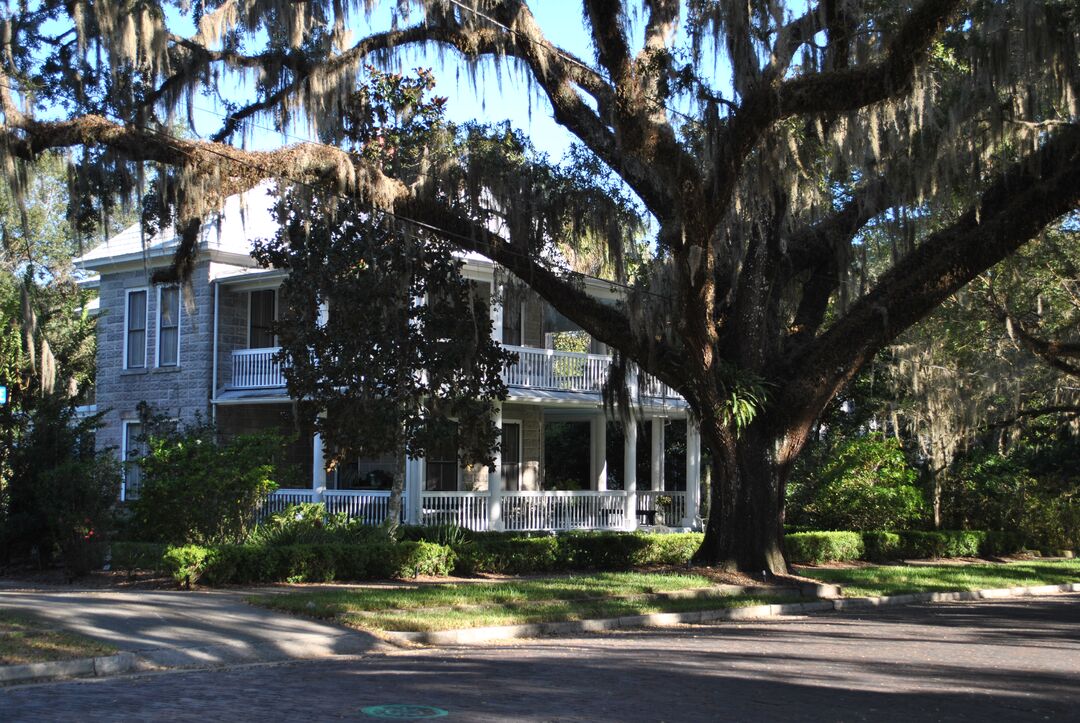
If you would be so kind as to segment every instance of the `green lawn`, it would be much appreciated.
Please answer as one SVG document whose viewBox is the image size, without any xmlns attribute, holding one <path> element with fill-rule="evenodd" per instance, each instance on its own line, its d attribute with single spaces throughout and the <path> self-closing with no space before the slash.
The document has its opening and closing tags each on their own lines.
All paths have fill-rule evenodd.
<svg viewBox="0 0 1080 723">
<path fill-rule="evenodd" d="M 874 596 L 924 592 L 953 591 L 1003 588 L 1080 582 L 1080 560 L 1030 561 L 998 564 L 876 566 L 852 568 L 800 568 L 800 574 L 826 582 L 841 585 L 845 596 Z"/>
<path fill-rule="evenodd" d="M 565 577 L 494 583 L 447 584 L 404 588 L 365 588 L 343 591 L 317 591 L 258 596 L 249 599 L 255 604 L 289 612 L 333 620 L 351 626 L 369 630 L 430 631 L 487 626 L 604 618 L 660 612 L 682 612 L 771 603 L 780 598 L 711 595 L 686 599 L 657 599 L 656 593 L 708 589 L 715 584 L 703 576 L 627 573 L 606 573 L 577 577 Z"/>
<path fill-rule="evenodd" d="M 100 656 L 113 654 L 116 650 L 113 646 L 86 638 L 77 634 L 54 630 L 49 625 L 28 617 L 0 612 L 0 665 L 14 665 Z"/>
</svg>

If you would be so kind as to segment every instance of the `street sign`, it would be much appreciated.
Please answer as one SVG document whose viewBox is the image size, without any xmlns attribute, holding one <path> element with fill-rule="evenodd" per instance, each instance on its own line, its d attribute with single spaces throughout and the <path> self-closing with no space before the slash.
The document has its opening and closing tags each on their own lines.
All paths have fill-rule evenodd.
<svg viewBox="0 0 1080 723">
<path fill-rule="evenodd" d="M 8 391 L 6 386 L 0 386 L 0 405 L 6 405 L 8 397 Z"/>
</svg>

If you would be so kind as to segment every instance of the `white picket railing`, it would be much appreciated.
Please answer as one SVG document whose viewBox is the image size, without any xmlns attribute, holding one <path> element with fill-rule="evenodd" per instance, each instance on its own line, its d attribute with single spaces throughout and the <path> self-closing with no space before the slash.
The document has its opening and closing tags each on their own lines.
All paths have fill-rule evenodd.
<svg viewBox="0 0 1080 723">
<path fill-rule="evenodd" d="M 317 499 L 313 489 L 278 489 L 267 498 L 258 514 L 259 519 L 284 511 L 290 505 L 313 502 Z"/>
<path fill-rule="evenodd" d="M 504 529 L 512 531 L 584 529 L 622 529 L 625 525 L 625 493 L 618 491 L 519 491 L 515 492 L 505 492 L 502 498 L 502 516 Z"/>
<path fill-rule="evenodd" d="M 384 522 L 389 511 L 390 490 L 325 490 L 323 498 L 328 514 L 346 513 L 350 518 L 362 520 L 365 525 L 378 525 Z M 406 519 L 406 511 L 407 499 L 403 493 L 402 497 L 401 520 Z"/>
<path fill-rule="evenodd" d="M 575 490 L 571 491 L 506 491 L 501 497 L 503 529 L 510 531 L 526 531 L 588 529 L 624 529 L 626 525 L 625 511 L 626 493 L 622 491 Z M 489 492 L 425 491 L 421 493 L 419 521 L 423 526 L 452 525 L 479 531 L 489 529 Z M 374 490 L 325 490 L 322 499 L 329 514 L 344 513 L 369 525 L 379 525 L 386 519 L 391 492 Z M 686 515 L 687 493 L 683 491 L 638 490 L 636 494 L 637 511 L 656 513 L 650 521 L 648 515 L 639 515 L 637 522 L 680 527 Z M 318 500 L 313 490 L 283 489 L 271 494 L 257 515 L 261 518 L 283 511 L 287 506 Z M 402 522 L 406 519 L 407 496 L 402 497 Z"/>
<path fill-rule="evenodd" d="M 685 491 L 671 491 L 637 490 L 637 511 L 642 512 L 655 512 L 654 523 L 660 525 L 681 526 L 686 515 L 687 495 Z M 639 522 L 643 522 L 643 516 L 639 516 Z"/>
<path fill-rule="evenodd" d="M 503 346 L 518 355 L 517 364 L 509 364 L 504 367 L 504 379 L 507 385 L 561 391 L 600 392 L 607 375 L 611 357 L 603 355 L 577 353 L 509 345 Z"/>
<path fill-rule="evenodd" d="M 280 387 L 286 385 L 280 363 L 274 358 L 280 349 L 276 348 L 244 349 L 232 351 L 232 376 L 230 386 L 235 389 L 248 389 Z"/>
<path fill-rule="evenodd" d="M 420 524 L 427 526 L 444 525 L 453 525 L 479 531 L 489 529 L 489 494 L 485 492 L 443 491 L 423 491 L 421 495 L 421 505 Z"/>
<path fill-rule="evenodd" d="M 503 376 L 507 386 L 556 391 L 600 393 L 607 377 L 611 358 L 605 355 L 587 354 L 517 346 L 503 345 L 518 355 L 518 362 L 504 366 Z M 230 389 L 263 389 L 286 386 L 281 364 L 275 357 L 280 348 L 269 348 L 232 350 L 232 373 Z M 639 395 L 643 397 L 679 399 L 679 395 L 667 385 L 648 375 L 640 374 Z"/>
</svg>

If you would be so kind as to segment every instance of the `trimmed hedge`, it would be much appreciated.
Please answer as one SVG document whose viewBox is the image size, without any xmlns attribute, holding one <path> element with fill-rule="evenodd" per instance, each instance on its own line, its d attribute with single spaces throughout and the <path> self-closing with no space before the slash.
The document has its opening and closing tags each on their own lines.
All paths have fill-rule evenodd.
<svg viewBox="0 0 1080 723">
<path fill-rule="evenodd" d="M 455 571 L 462 575 L 480 572 L 510 574 L 532 574 L 592 570 L 624 570 L 651 564 L 686 564 L 701 544 L 703 536 L 699 533 L 650 534 L 646 533 L 572 532 L 553 536 L 526 536 L 503 533 L 477 533 L 467 542 L 458 547 L 458 565 Z"/>
<path fill-rule="evenodd" d="M 785 548 L 789 562 L 801 564 L 820 564 L 826 562 L 836 562 L 862 559 L 865 549 L 862 535 L 857 532 L 835 531 L 824 531 L 820 532 L 800 532 L 785 536 Z"/>
<path fill-rule="evenodd" d="M 311 544 L 274 546 L 252 545 L 226 545 L 207 547 L 192 545 L 170 548 L 164 554 L 165 567 L 181 585 L 188 586 L 197 582 L 213 585 L 277 582 L 322 582 L 390 578 L 406 578 L 421 575 L 446 576 L 454 567 L 455 553 L 448 547 L 426 542 L 359 544 Z"/>
<path fill-rule="evenodd" d="M 800 564 L 816 564 L 860 560 L 879 562 L 909 558 L 915 559 L 990 556 L 1015 553 L 1024 549 L 1023 538 L 1015 533 L 1000 531 L 873 531 L 865 532 L 816 531 L 788 534 L 784 540 L 789 562 Z"/>
</svg>

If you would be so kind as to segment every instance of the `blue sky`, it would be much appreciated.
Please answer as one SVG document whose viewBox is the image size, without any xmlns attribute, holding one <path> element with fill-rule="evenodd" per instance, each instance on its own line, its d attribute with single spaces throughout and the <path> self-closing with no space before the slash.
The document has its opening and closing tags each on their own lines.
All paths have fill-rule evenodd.
<svg viewBox="0 0 1080 723">
<path fill-rule="evenodd" d="M 554 121 L 548 101 L 537 92 L 528 89 L 524 76 L 505 62 L 499 69 L 492 61 L 486 61 L 478 67 L 475 82 L 455 51 L 439 52 L 433 48 L 403 52 L 400 69 L 406 72 L 417 67 L 432 68 L 437 80 L 436 94 L 448 97 L 447 114 L 450 120 L 460 123 L 471 120 L 486 122 L 510 121 L 513 127 L 523 130 L 538 148 L 558 160 L 569 147 L 574 138 Z M 556 44 L 590 63 L 593 59 L 579 4 L 565 0 L 549 0 L 533 4 L 533 11 L 538 21 Z M 258 120 L 248 141 L 248 148 L 269 149 L 310 137 L 301 125 L 291 128 L 286 139 L 269 128 L 270 122 Z M 209 135 L 221 126 L 223 110 L 209 98 L 197 98 L 196 126 L 200 134 Z M 354 38 L 390 25 L 389 4 L 385 4 L 368 21 L 360 20 L 354 30 Z M 170 22 L 180 34 L 191 35 L 195 30 L 188 21 L 171 14 Z"/>
</svg>

